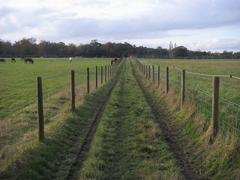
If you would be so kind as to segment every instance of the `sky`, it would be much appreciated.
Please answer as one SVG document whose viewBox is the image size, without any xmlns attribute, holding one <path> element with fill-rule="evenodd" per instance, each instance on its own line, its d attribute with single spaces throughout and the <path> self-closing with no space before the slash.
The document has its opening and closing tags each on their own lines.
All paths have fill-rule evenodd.
<svg viewBox="0 0 240 180">
<path fill-rule="evenodd" d="M 44 40 L 69 43 L 82 44 L 87 43 L 94 39 L 104 43 L 109 41 L 114 42 L 128 42 L 137 46 L 158 47 L 168 48 L 170 40 L 178 45 L 182 45 L 192 50 L 202 50 L 221 51 L 225 50 L 232 51 L 240 51 L 240 0 L 0 0 L 0 39 L 13 42 L 20 39 L 34 37 L 39 41 Z"/>
</svg>

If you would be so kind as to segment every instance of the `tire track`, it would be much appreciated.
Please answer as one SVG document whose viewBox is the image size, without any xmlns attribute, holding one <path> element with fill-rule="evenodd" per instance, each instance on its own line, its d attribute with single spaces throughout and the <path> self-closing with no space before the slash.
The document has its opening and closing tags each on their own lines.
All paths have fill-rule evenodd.
<svg viewBox="0 0 240 180">
<path fill-rule="evenodd" d="M 89 129 L 85 138 L 84 139 L 83 143 L 80 148 L 75 160 L 72 165 L 66 178 L 68 180 L 75 179 L 77 178 L 81 168 L 84 161 L 87 157 L 88 152 L 95 133 L 102 116 L 103 113 L 109 99 L 113 90 L 119 79 L 119 77 L 121 73 L 122 68 L 122 64 L 120 64 L 119 67 L 119 71 L 116 76 L 117 76 L 113 81 L 111 85 L 107 94 L 103 100 L 102 104 L 99 107 L 96 114 L 95 115 L 94 120 L 91 125 Z"/>
<path fill-rule="evenodd" d="M 161 132 L 155 120 L 150 107 L 146 101 L 144 95 L 138 85 L 137 82 L 133 76 L 131 69 L 130 62 L 126 62 L 121 75 L 120 80 L 113 91 L 111 98 L 107 105 L 97 130 L 89 152 L 89 156 L 83 164 L 79 178 L 82 179 L 139 179 L 184 179 L 181 173 L 181 169 L 177 164 L 173 155 L 169 150 L 164 138 L 162 138 Z"/>
<path fill-rule="evenodd" d="M 180 147 L 174 134 L 170 128 L 168 126 L 165 120 L 164 119 L 165 116 L 164 113 L 160 112 L 158 108 L 156 106 L 155 107 L 153 101 L 154 103 L 153 97 L 149 94 L 144 86 L 141 81 L 139 77 L 137 77 L 137 76 L 131 60 L 132 72 L 133 74 L 139 86 L 139 87 L 142 91 L 148 104 L 151 108 L 152 112 L 154 115 L 156 122 L 158 122 L 160 129 L 161 127 L 162 132 L 167 144 L 169 145 L 170 149 L 173 153 L 177 162 L 182 169 L 182 173 L 186 179 L 192 180 L 207 179 L 205 178 L 200 177 L 200 175 L 196 174 L 191 166 L 188 161 L 186 156 L 183 151 L 182 147 Z"/>
</svg>

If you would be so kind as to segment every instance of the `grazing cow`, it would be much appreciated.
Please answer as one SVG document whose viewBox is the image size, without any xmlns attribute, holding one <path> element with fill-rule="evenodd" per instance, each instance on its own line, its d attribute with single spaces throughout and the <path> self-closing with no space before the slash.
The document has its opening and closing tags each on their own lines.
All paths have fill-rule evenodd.
<svg viewBox="0 0 240 180">
<path fill-rule="evenodd" d="M 111 65 L 115 64 L 115 62 L 116 64 L 118 60 L 119 59 L 115 58 L 111 60 Z"/>
<path fill-rule="evenodd" d="M 11 61 L 12 63 L 16 63 L 16 59 L 15 58 L 11 58 Z"/>
<path fill-rule="evenodd" d="M 3 58 L 0 58 L 0 62 L 5 62 L 7 61 Z"/>
<path fill-rule="evenodd" d="M 33 64 L 34 62 L 32 58 L 24 58 L 24 62 L 27 63 Z"/>
<path fill-rule="evenodd" d="M 69 61 L 71 64 L 72 60 L 72 57 L 69 57 Z"/>
</svg>

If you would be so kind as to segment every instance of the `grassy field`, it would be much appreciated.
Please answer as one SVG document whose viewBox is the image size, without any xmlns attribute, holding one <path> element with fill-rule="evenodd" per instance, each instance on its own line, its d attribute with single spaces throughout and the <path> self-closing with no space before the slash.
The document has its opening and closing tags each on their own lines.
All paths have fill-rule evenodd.
<svg viewBox="0 0 240 180">
<path fill-rule="evenodd" d="M 58 92 L 66 88 L 70 87 L 70 70 L 76 70 L 76 81 L 77 85 L 79 85 L 86 81 L 86 68 L 89 67 L 92 73 L 95 72 L 95 66 L 106 65 L 110 65 L 110 59 L 104 58 L 101 59 L 97 58 L 87 58 L 75 59 L 70 64 L 67 58 L 47 58 L 43 59 L 39 58 L 34 60 L 34 64 L 26 64 L 21 60 L 17 60 L 17 63 L 11 63 L 10 60 L 6 63 L 1 63 L 0 66 L 0 120 L 10 114 L 30 104 L 35 103 L 36 95 L 36 77 L 40 75 L 43 79 L 43 85 L 44 97 L 46 98 L 57 92 Z"/>
<path fill-rule="evenodd" d="M 178 150 L 183 149 L 188 160 L 196 173 L 204 177 L 203 179 L 233 179 L 231 180 L 239 179 L 240 175 L 239 142 L 239 134 L 232 133 L 230 129 L 226 129 L 226 134 L 221 133 L 224 129 L 221 127 L 217 137 L 212 141 L 212 130 L 211 126 L 205 128 L 206 121 L 211 121 L 207 119 L 199 109 L 194 107 L 200 102 L 186 102 L 181 109 L 179 105 L 179 100 L 175 90 L 171 90 L 167 95 L 165 92 L 164 81 L 161 81 L 160 88 L 152 81 L 146 80 L 141 72 L 138 70 L 137 76 L 140 80 L 142 85 L 147 93 L 148 96 L 156 110 L 161 112 L 160 116 L 166 114 L 164 120 L 169 128 L 169 132 L 173 133 L 177 140 L 177 144 L 181 146 Z M 157 60 L 155 61 L 151 61 L 161 65 L 161 60 Z M 220 122 L 223 117 L 221 113 L 219 114 Z M 229 90 L 234 90 L 237 92 L 235 88 L 229 87 Z M 231 117 L 230 110 L 226 117 Z M 218 61 L 213 63 L 217 65 Z M 188 61 L 184 61 L 185 65 Z M 209 66 L 205 65 L 205 69 Z M 201 85 L 205 85 L 203 81 Z M 236 123 L 232 125 L 236 127 Z M 165 60 L 164 62 L 169 65 Z M 223 104 L 219 105 L 223 107 Z M 205 104 L 200 105 L 204 106 Z"/>
<path fill-rule="evenodd" d="M 20 149 L 24 147 L 17 148 L 21 151 L 24 149 L 25 153 L 21 155 L 14 165 L 11 165 L 8 169 L 4 171 L 3 178 L 0 172 L 0 179 L 28 179 L 43 180 L 62 179 L 66 179 L 68 175 L 69 170 L 77 155 L 80 147 L 83 143 L 87 133 L 94 119 L 97 110 L 107 92 L 109 88 L 109 83 L 100 88 L 96 91 L 94 91 L 82 101 L 82 104 L 78 106 L 75 113 L 65 112 L 61 113 L 56 117 L 54 121 L 47 126 L 46 133 L 46 139 L 44 143 L 40 143 L 36 140 L 23 149 Z M 33 131 L 30 135 L 37 139 L 37 135 Z M 18 168 L 15 168 L 16 164 Z"/>
<path fill-rule="evenodd" d="M 24 150 L 29 148 L 26 144 L 31 143 L 37 140 L 36 134 L 38 126 L 36 100 L 36 77 L 40 75 L 43 79 L 43 87 L 44 105 L 45 123 L 47 125 L 53 123 L 62 116 L 65 116 L 69 111 L 71 102 L 70 99 L 70 71 L 75 69 L 75 77 L 77 89 L 76 90 L 76 102 L 78 106 L 82 102 L 86 94 L 86 68 L 89 67 L 90 71 L 91 89 L 95 89 L 95 66 L 111 65 L 109 59 L 105 58 L 86 58 L 76 59 L 71 63 L 66 59 L 62 58 L 56 59 L 53 58 L 49 59 L 33 59 L 35 60 L 34 64 L 26 64 L 21 60 L 19 60 L 15 63 L 8 62 L 0 64 L 0 165 L 1 163 L 0 170 L 5 165 L 11 163 L 11 159 L 16 159 L 17 154 L 21 154 Z M 100 79 L 100 72 L 99 74 L 99 81 Z"/>
<path fill-rule="evenodd" d="M 142 59 L 143 63 L 151 65 L 160 65 L 160 74 L 163 84 L 165 81 L 166 66 L 169 66 L 170 70 L 170 89 L 174 90 L 175 94 L 178 96 L 180 95 L 181 79 L 181 71 L 176 68 L 184 69 L 187 71 L 197 73 L 202 73 L 212 75 L 231 75 L 240 77 L 240 60 L 234 60 L 236 61 L 228 60 L 178 60 L 170 59 L 172 60 L 156 59 Z M 239 133 L 240 121 L 240 80 L 229 78 L 220 77 L 220 122 L 223 132 L 231 131 Z M 203 112 L 207 119 L 206 124 L 206 129 L 208 126 L 210 121 L 211 115 L 211 107 L 212 85 L 212 77 L 208 76 L 203 76 L 196 74 L 186 73 L 186 96 L 190 101 L 194 101 L 199 111 Z M 155 68 L 155 72 L 157 73 Z"/>
<path fill-rule="evenodd" d="M 30 105 L 23 111 L 15 116 L 14 113 L 5 117 L 2 121 L 6 121 L 11 117 L 15 117 L 12 131 L 8 131 L 11 136 L 1 136 L 0 173 L 0 179 L 131 179 L 196 179 L 200 178 L 211 179 L 239 179 L 240 175 L 239 152 L 239 136 L 228 136 L 223 138 L 220 134 L 210 143 L 211 132 L 204 128 L 203 122 L 207 121 L 202 112 L 195 109 L 196 103 L 185 103 L 183 107 L 179 109 L 177 85 L 170 84 L 171 90 L 167 95 L 164 90 L 164 69 L 161 75 L 161 85 L 157 86 L 156 82 L 145 79 L 143 74 L 137 68 L 136 61 L 125 60 L 119 67 L 113 81 L 109 81 L 86 97 L 86 88 L 78 87 L 79 97 L 76 112 L 70 113 L 69 105 L 68 90 L 54 92 L 45 100 L 46 134 L 46 139 L 43 144 L 38 142 L 37 126 L 31 126 L 30 122 L 37 124 L 36 109 L 35 105 Z M 200 89 L 189 85 L 189 83 L 195 83 L 203 88 L 203 94 L 194 94 L 192 98 L 200 97 L 200 101 L 211 87 L 211 77 L 209 87 L 206 79 L 199 82 L 188 78 L 188 94 Z M 175 69 L 170 68 L 170 80 L 179 83 L 179 75 Z M 160 64 L 162 68 L 172 62 L 168 62 L 157 60 L 146 60 L 145 63 L 154 64 Z M 232 97 L 237 97 L 238 91 L 230 87 Z M 206 98 L 207 103 L 211 102 L 211 92 L 209 98 Z M 237 99 L 233 98 L 229 100 L 239 103 Z M 195 68 L 194 62 L 189 61 L 193 68 Z M 197 62 L 196 66 L 205 62 Z M 109 95 L 108 101 L 103 100 Z M 114 87 L 112 93 L 108 92 Z M 102 60 L 104 64 L 108 60 Z M 214 73 L 209 69 L 208 73 Z M 97 123 L 94 123 L 98 116 Z M 187 61 L 183 63 L 189 65 Z M 205 68 L 209 67 L 205 63 Z M 233 84 L 238 87 L 238 83 Z"/>
</svg>

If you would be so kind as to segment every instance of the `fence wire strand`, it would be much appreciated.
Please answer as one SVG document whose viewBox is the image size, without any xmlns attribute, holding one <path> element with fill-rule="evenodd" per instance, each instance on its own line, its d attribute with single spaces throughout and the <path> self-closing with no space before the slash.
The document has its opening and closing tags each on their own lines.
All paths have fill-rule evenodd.
<svg viewBox="0 0 240 180">
<path fill-rule="evenodd" d="M 212 92 L 213 90 L 212 79 L 214 76 L 218 76 L 222 79 L 220 80 L 219 109 L 219 121 L 220 133 L 224 136 L 230 133 L 239 136 L 240 134 L 240 104 L 236 103 L 236 102 L 239 97 L 234 97 L 234 93 L 228 92 L 232 89 L 236 89 L 239 88 L 238 83 L 239 77 L 230 75 L 213 75 L 188 71 L 186 71 L 186 99 L 191 102 L 196 106 L 196 110 L 204 115 L 206 121 L 204 126 L 205 130 L 209 127 L 212 114 Z M 170 66 L 169 77 L 170 88 L 178 95 L 180 94 L 181 86 L 181 73 L 183 69 L 176 66 Z M 166 68 L 165 66 L 162 68 L 160 68 L 160 79 L 165 85 L 166 79 Z"/>
</svg>

